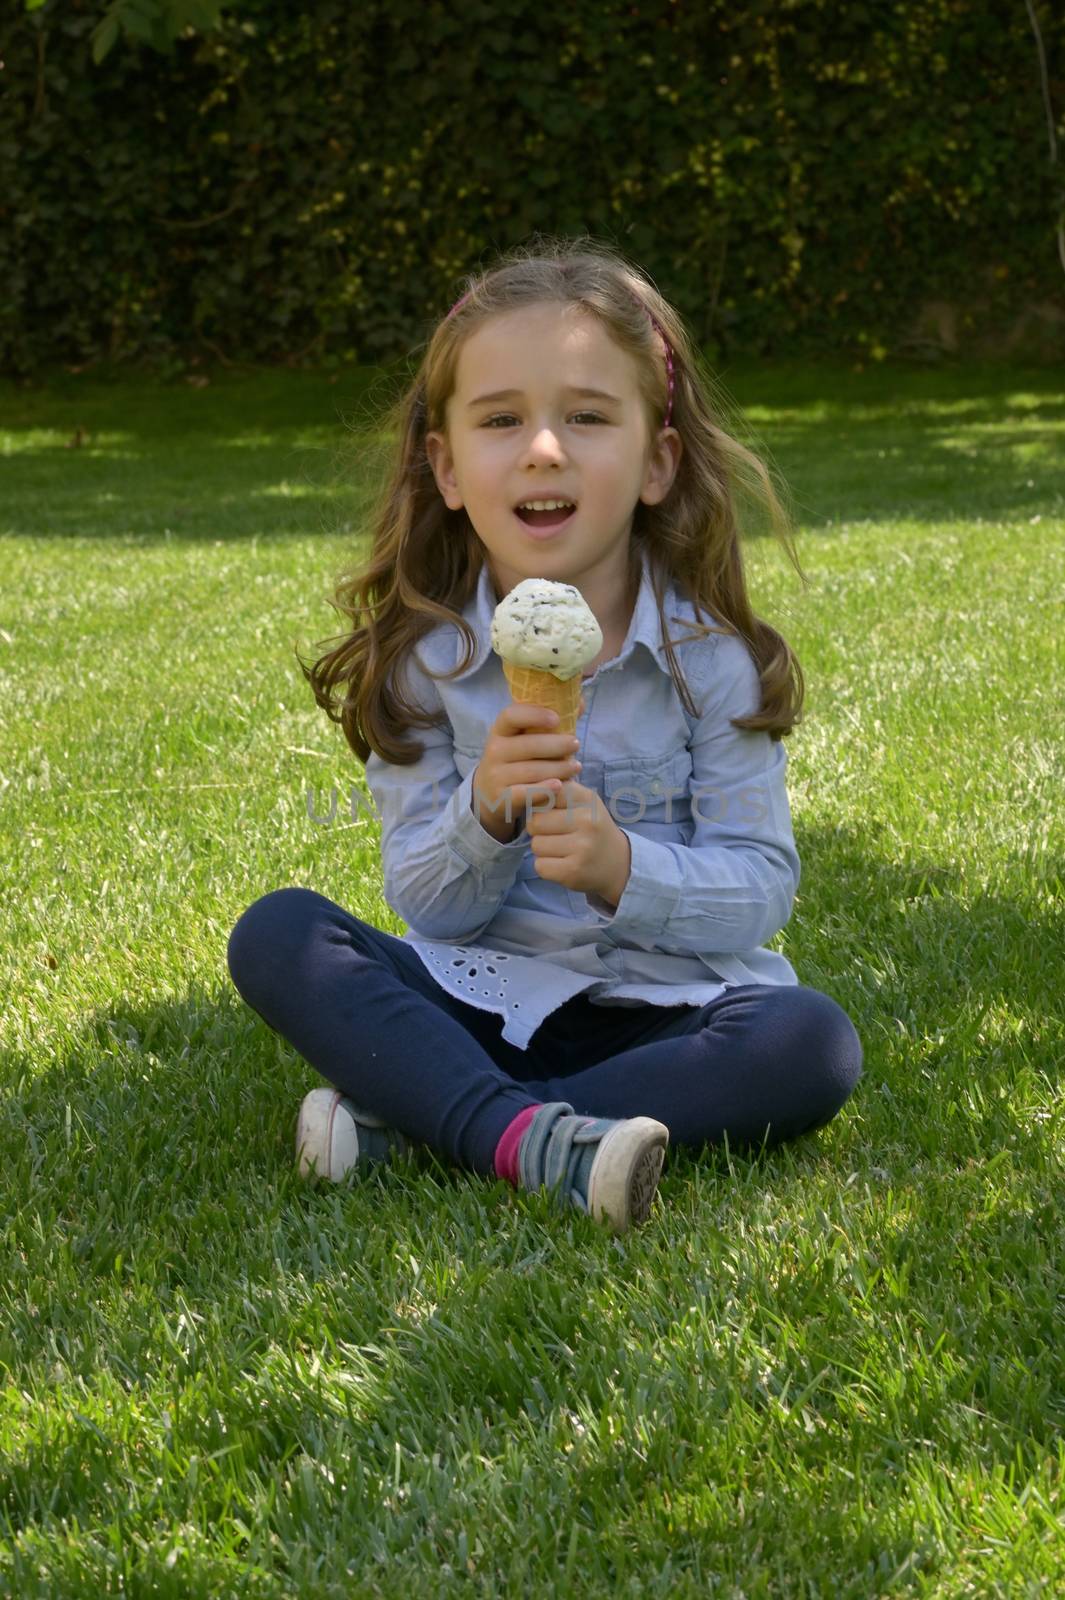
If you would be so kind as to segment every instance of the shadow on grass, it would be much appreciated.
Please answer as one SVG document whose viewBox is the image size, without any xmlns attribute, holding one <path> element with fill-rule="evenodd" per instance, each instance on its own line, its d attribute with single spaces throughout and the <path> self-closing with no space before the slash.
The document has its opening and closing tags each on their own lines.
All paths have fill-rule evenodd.
<svg viewBox="0 0 1065 1600">
<path fill-rule="evenodd" d="M 0 386 L 1 428 L 14 442 L 5 467 L 9 516 L 5 531 L 42 537 L 135 535 L 139 543 L 303 536 L 319 531 L 348 533 L 359 519 L 361 485 L 375 477 L 383 461 L 381 440 L 360 444 L 350 430 L 367 425 L 400 380 L 396 375 L 363 368 L 336 378 L 318 373 L 215 374 L 207 388 L 66 378 L 32 391 Z M 988 366 L 924 369 L 886 365 L 860 375 L 838 367 L 769 365 L 728 370 L 725 395 L 741 411 L 746 443 L 770 460 L 792 490 L 795 516 L 805 532 L 829 532 L 840 519 L 1020 518 L 1065 508 L 1064 403 L 1054 369 Z M 35 501 L 47 490 L 48 512 L 42 520 Z M 767 439 L 757 436 L 765 406 Z"/>
<path fill-rule="evenodd" d="M 1060 903 L 1065 861 L 1041 856 L 1011 862 L 1016 887 L 970 890 L 960 870 L 914 850 L 908 862 L 887 862 L 870 855 L 868 839 L 854 828 L 811 828 L 796 824 L 796 841 L 803 864 L 803 888 L 789 928 L 788 954 L 803 982 L 828 992 L 852 1017 L 865 1049 L 865 1074 L 855 1096 L 883 1087 L 896 1104 L 900 1128 L 906 1128 L 914 1151 L 942 1161 L 953 1157 L 980 1160 L 986 1153 L 973 1103 L 999 1100 L 995 1116 L 1011 1128 L 1011 1090 L 1022 1074 L 1038 1074 L 1053 1092 L 1065 1063 L 1065 1026 L 1060 1003 L 1065 984 L 1065 920 Z M 1048 1129 L 1026 1130 L 1024 1139 L 1047 1163 L 1053 1159 Z M 859 904 L 865 908 L 860 921 L 846 908 Z"/>
</svg>

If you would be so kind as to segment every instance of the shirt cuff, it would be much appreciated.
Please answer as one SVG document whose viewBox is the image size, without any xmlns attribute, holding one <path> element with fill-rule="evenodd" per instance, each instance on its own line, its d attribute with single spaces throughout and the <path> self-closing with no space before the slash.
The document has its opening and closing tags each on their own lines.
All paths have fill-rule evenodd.
<svg viewBox="0 0 1065 1600">
<path fill-rule="evenodd" d="M 664 933 L 677 905 L 681 887 L 678 863 L 674 853 L 633 832 L 622 829 L 629 841 L 631 857 L 629 877 L 616 909 L 596 893 L 585 896 L 594 911 L 608 919 L 603 931 L 619 935 L 633 933 L 642 941 L 655 938 Z"/>
<path fill-rule="evenodd" d="M 471 771 L 451 795 L 448 802 L 446 823 L 448 843 L 458 856 L 469 865 L 487 874 L 494 868 L 503 868 L 502 877 L 510 878 L 528 848 L 528 835 L 523 826 L 513 843 L 504 844 L 488 833 L 472 810 L 473 776 Z"/>
</svg>

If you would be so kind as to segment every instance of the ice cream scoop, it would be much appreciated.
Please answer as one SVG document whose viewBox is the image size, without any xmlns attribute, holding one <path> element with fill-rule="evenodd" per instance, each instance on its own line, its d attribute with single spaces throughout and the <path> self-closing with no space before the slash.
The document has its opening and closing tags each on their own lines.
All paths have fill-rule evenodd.
<svg viewBox="0 0 1065 1600">
<path fill-rule="evenodd" d="M 575 586 L 544 579 L 531 578 L 521 581 L 496 607 L 491 627 L 491 646 L 501 658 L 514 702 L 545 706 L 558 712 L 562 731 L 575 732 L 581 693 L 580 671 L 602 650 L 603 636 L 595 616 Z"/>
</svg>

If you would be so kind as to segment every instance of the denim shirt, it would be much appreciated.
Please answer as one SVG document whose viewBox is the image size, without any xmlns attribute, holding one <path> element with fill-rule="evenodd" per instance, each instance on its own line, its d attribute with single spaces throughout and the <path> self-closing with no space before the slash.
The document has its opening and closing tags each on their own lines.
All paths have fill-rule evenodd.
<svg viewBox="0 0 1065 1600">
<path fill-rule="evenodd" d="M 761 946 L 788 922 L 801 875 L 785 783 L 787 751 L 766 732 L 736 730 L 728 719 L 753 713 L 761 703 L 758 670 L 743 640 L 722 633 L 699 634 L 693 605 L 669 582 L 665 594 L 665 620 L 699 716 L 687 714 L 669 672 L 646 553 L 640 589 L 623 648 L 582 683 L 585 707 L 578 724 L 582 785 L 597 791 L 631 846 L 631 872 L 618 905 L 538 877 L 528 829 L 502 844 L 483 828 L 473 809 L 473 778 L 496 716 L 511 699 L 500 658 L 491 650 L 489 629 L 497 602 L 487 564 L 463 614 L 478 642 L 468 669 L 449 682 L 437 682 L 427 673 L 456 667 L 464 648 L 457 627 L 445 622 L 427 634 L 403 664 L 406 689 L 424 709 L 446 711 L 446 725 L 410 731 L 426 748 L 417 764 L 397 767 L 371 752 L 365 774 L 381 823 L 385 899 L 409 927 L 404 937 L 445 992 L 504 1018 L 503 1037 L 523 1050 L 544 1019 L 578 992 L 598 1006 L 703 1005 L 737 984 L 798 984 L 788 959 Z"/>
</svg>

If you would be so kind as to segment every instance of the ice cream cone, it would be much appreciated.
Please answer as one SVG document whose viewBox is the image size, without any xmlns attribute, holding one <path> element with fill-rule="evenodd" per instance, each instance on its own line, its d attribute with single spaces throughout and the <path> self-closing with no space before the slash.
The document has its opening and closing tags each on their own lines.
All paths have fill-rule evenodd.
<svg viewBox="0 0 1065 1600">
<path fill-rule="evenodd" d="M 503 667 L 514 703 L 542 706 L 557 712 L 560 719 L 559 731 L 572 734 L 576 732 L 582 689 L 582 678 L 579 672 L 571 679 L 563 682 L 550 672 L 514 664 L 504 658 Z"/>
<path fill-rule="evenodd" d="M 514 703 L 543 706 L 558 713 L 561 731 L 575 733 L 580 709 L 583 669 L 596 659 L 604 644 L 598 621 L 576 586 L 533 577 L 520 582 L 496 606 L 491 627 L 491 644 L 500 657 Z"/>
</svg>

